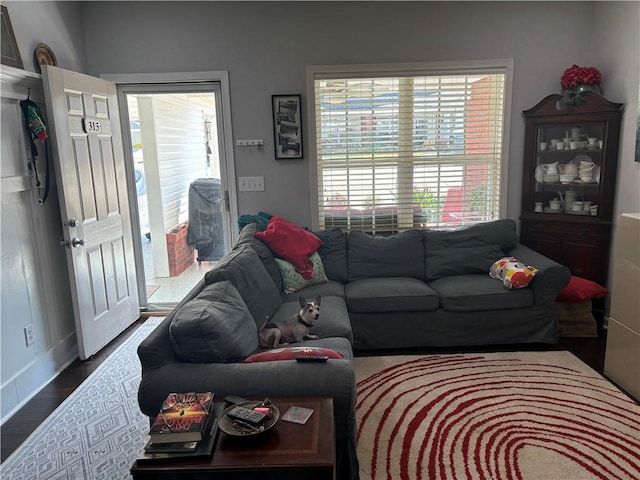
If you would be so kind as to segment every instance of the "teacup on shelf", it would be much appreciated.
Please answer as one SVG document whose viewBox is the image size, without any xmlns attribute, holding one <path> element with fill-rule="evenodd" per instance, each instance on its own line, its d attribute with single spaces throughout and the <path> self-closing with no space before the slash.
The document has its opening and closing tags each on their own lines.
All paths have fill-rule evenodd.
<svg viewBox="0 0 640 480">
<path fill-rule="evenodd" d="M 571 211 L 573 211 L 578 212 L 583 210 L 583 202 L 581 201 L 575 201 L 571 203 L 570 207 Z"/>
</svg>

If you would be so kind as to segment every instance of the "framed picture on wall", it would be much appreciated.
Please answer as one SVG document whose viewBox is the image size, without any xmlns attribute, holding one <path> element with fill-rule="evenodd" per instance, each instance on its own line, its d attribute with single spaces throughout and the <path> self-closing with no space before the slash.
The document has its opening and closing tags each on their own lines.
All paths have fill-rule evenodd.
<svg viewBox="0 0 640 480">
<path fill-rule="evenodd" d="M 301 111 L 301 94 L 292 94 L 290 95 L 272 95 L 272 103 L 274 134 L 274 139 L 275 155 L 276 159 L 303 159 L 302 134 Z"/>
<path fill-rule="evenodd" d="M 23 68 L 23 64 L 10 20 L 7 8 L 4 4 L 1 4 L 1 23 L 0 27 L 1 33 L 0 45 L 1 51 L 1 64 L 22 69 Z"/>
</svg>

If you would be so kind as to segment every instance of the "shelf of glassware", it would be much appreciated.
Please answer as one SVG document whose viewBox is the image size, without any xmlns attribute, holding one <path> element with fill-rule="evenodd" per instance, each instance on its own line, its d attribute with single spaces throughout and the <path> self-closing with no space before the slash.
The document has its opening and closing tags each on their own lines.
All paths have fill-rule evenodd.
<svg viewBox="0 0 640 480">
<path fill-rule="evenodd" d="M 536 150 L 533 194 L 534 206 L 534 213 L 553 214 L 562 214 L 574 216 L 598 216 L 598 202 L 601 197 L 600 184 L 601 167 L 603 155 L 603 141 L 597 136 L 588 138 L 581 127 L 573 127 L 564 131 L 566 135 L 574 135 L 563 139 L 553 139 L 549 142 L 539 142 Z M 563 127 L 540 127 L 537 131 L 538 140 L 559 134 Z M 603 132 L 603 127 L 590 125 L 590 131 Z"/>
</svg>

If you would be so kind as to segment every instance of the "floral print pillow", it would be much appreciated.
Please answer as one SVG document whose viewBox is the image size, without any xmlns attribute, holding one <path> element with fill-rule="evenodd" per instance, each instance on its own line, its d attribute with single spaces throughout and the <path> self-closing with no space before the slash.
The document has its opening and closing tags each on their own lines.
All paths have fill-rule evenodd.
<svg viewBox="0 0 640 480">
<path fill-rule="evenodd" d="M 518 289 L 526 287 L 534 277 L 539 270 L 534 267 L 525 265 L 513 257 L 503 257 L 491 266 L 489 274 L 491 278 L 497 279 L 501 280 L 504 286 L 509 289 Z"/>
<path fill-rule="evenodd" d="M 328 282 L 328 279 L 325 273 L 323 264 L 318 252 L 314 252 L 309 258 L 310 262 L 308 267 L 304 270 L 299 269 L 289 262 L 279 258 L 275 258 L 281 274 L 285 293 L 289 294 L 294 293 L 310 285 L 318 284 Z"/>
</svg>

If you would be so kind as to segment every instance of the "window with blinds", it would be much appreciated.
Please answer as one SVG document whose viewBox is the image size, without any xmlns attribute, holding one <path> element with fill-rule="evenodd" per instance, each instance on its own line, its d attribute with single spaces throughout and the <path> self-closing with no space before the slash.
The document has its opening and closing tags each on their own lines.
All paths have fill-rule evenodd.
<svg viewBox="0 0 640 480">
<path fill-rule="evenodd" d="M 317 180 L 318 224 L 320 228 L 340 227 L 346 230 L 360 230 L 373 233 L 392 233 L 418 227 L 456 227 L 500 218 L 504 140 L 506 67 L 472 71 L 430 74 L 428 70 L 409 74 L 395 75 L 389 73 L 348 75 L 312 72 L 314 103 Z"/>
</svg>

